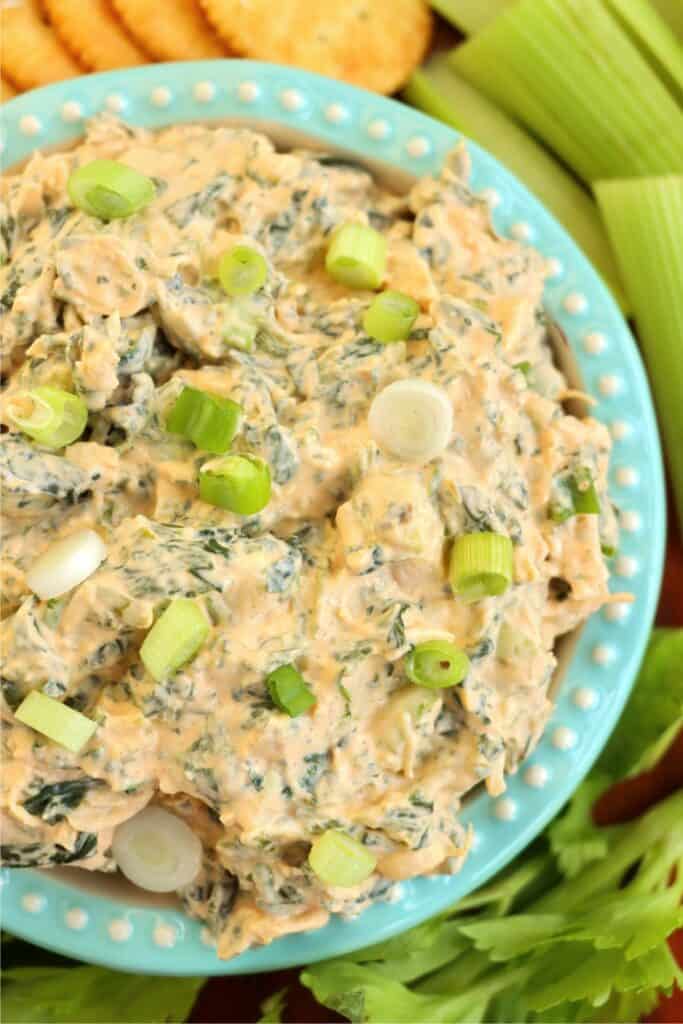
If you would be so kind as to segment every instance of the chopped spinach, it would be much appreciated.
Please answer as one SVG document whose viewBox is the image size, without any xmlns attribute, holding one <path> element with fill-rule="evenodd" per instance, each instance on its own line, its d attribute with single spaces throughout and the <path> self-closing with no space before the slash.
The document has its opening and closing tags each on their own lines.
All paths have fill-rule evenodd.
<svg viewBox="0 0 683 1024">
<path fill-rule="evenodd" d="M 285 593 L 291 588 L 298 576 L 302 559 L 297 552 L 293 551 L 278 560 L 268 568 L 266 576 L 266 588 L 269 593 Z"/>
<path fill-rule="evenodd" d="M 79 831 L 72 851 L 59 844 L 43 844 L 37 843 L 24 845 L 8 844 L 0 846 L 0 863 L 9 867 L 19 868 L 26 867 L 44 867 L 74 863 L 86 859 L 97 850 L 97 834 Z"/>
<path fill-rule="evenodd" d="M 306 768 L 299 780 L 299 784 L 301 788 L 312 794 L 322 776 L 330 767 L 330 754 L 328 750 L 323 752 L 307 754 L 303 758 Z"/>
<path fill-rule="evenodd" d="M 104 787 L 105 783 L 101 780 L 85 776 L 42 786 L 39 790 L 24 801 L 23 806 L 28 813 L 41 818 L 49 824 L 53 824 L 63 820 L 69 811 L 74 809 L 80 805 L 87 792 L 94 788 Z"/>
</svg>

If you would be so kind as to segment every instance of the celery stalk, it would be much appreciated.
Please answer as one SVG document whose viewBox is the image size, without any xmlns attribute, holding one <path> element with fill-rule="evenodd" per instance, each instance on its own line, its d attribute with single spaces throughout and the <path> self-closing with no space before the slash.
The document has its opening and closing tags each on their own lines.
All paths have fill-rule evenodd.
<svg viewBox="0 0 683 1024">
<path fill-rule="evenodd" d="M 504 7 L 510 4 L 513 0 L 430 0 L 431 7 L 445 19 L 466 34 L 473 34 L 479 31 L 496 17 Z"/>
<path fill-rule="evenodd" d="M 456 70 L 544 140 L 587 182 L 606 178 L 683 172 L 683 112 L 608 6 L 609 0 L 518 0 L 478 34 L 452 52 L 451 60 Z"/>
<path fill-rule="evenodd" d="M 594 201 L 557 160 L 521 127 L 464 80 L 450 67 L 447 55 L 441 53 L 413 74 L 402 94 L 409 102 L 433 116 L 451 125 L 481 145 L 498 158 L 535 194 L 563 225 L 601 274 L 623 307 L 626 301 L 611 248 Z"/>
<path fill-rule="evenodd" d="M 650 5 L 655 8 L 660 17 L 666 22 L 671 29 L 678 40 L 683 41 L 683 5 L 680 0 L 650 0 Z"/>
<path fill-rule="evenodd" d="M 676 38 L 671 28 L 658 14 L 647 0 L 606 0 L 609 6 L 645 57 L 679 102 L 683 97 L 683 48 Z"/>
<path fill-rule="evenodd" d="M 628 292 L 633 304 L 643 350 L 655 396 L 661 428 L 666 444 L 668 459 L 680 521 L 683 527 L 683 375 L 683 175 L 666 177 L 597 182 L 595 190 Z"/>
</svg>

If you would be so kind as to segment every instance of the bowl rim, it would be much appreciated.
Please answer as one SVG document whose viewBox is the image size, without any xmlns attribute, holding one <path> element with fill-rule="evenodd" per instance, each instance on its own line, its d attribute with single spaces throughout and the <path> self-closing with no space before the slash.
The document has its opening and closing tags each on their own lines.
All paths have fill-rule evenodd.
<svg viewBox="0 0 683 1024">
<path fill-rule="evenodd" d="M 475 826 L 476 844 L 460 874 L 408 881 L 398 902 L 374 905 L 353 921 L 334 918 L 324 929 L 288 936 L 224 962 L 217 959 L 200 924 L 175 909 L 123 904 L 32 869 L 2 869 L 4 927 L 27 940 L 85 961 L 147 974 L 224 975 L 252 973 L 314 962 L 388 938 L 439 912 L 486 881 L 532 840 L 564 803 L 599 754 L 630 692 L 653 622 L 663 565 L 665 533 L 665 490 L 660 446 L 649 388 L 635 342 L 606 286 L 566 232 L 512 174 L 477 145 L 466 139 L 472 162 L 471 189 L 486 193 L 498 231 L 530 242 L 554 261 L 543 302 L 568 338 L 589 391 L 599 400 L 593 416 L 609 425 L 614 440 L 609 493 L 622 506 L 622 537 L 609 586 L 623 590 L 624 581 L 636 597 L 636 614 L 626 606 L 612 605 L 591 617 L 578 640 L 543 737 L 516 775 L 508 777 L 508 792 L 498 800 L 482 795 L 469 802 L 461 817 Z M 379 161 L 416 176 L 436 171 L 462 134 L 401 103 L 300 69 L 247 60 L 227 59 L 150 65 L 84 76 L 37 89 L 8 101 L 0 110 L 7 166 L 13 165 L 41 146 L 59 146 L 82 134 L 83 120 L 105 108 L 136 124 L 156 128 L 180 122 L 240 117 L 249 128 L 273 123 L 305 132 L 326 145 L 359 153 L 361 160 Z"/>
</svg>

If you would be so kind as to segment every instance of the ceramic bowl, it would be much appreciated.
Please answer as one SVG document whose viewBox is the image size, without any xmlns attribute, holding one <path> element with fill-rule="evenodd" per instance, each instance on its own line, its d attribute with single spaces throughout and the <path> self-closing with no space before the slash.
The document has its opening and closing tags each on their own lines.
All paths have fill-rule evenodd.
<svg viewBox="0 0 683 1024">
<path fill-rule="evenodd" d="M 353 920 L 334 919 L 323 929 L 284 938 L 228 961 L 219 961 L 206 932 L 172 903 L 156 901 L 111 878 L 82 871 L 3 870 L 4 927 L 30 941 L 68 955 L 120 969 L 162 974 L 234 974 L 272 970 L 342 954 L 405 930 L 451 904 L 487 880 L 530 842 L 569 797 L 600 751 L 630 691 L 650 630 L 660 583 L 665 533 L 665 501 L 660 449 L 649 389 L 636 346 L 619 310 L 594 269 L 544 207 L 493 158 L 471 143 L 473 190 L 487 195 L 498 232 L 531 242 L 553 262 L 545 293 L 546 310 L 566 335 L 585 388 L 598 400 L 592 414 L 609 426 L 614 442 L 610 476 L 611 496 L 621 510 L 621 548 L 613 561 L 612 588 L 635 594 L 634 604 L 613 603 L 591 618 L 564 659 L 564 670 L 556 691 L 556 707 L 539 744 L 497 800 L 480 793 L 467 802 L 462 817 L 475 827 L 475 847 L 459 875 L 404 882 L 399 900 L 374 906 Z M 83 77 L 27 93 L 6 104 L 1 111 L 5 168 L 25 158 L 36 148 L 63 145 L 81 135 L 85 119 L 106 109 L 134 124 L 151 127 L 207 119 L 237 120 L 286 140 L 302 136 L 320 147 L 350 151 L 371 166 L 402 179 L 438 171 L 444 156 L 460 138 L 454 131 L 404 105 L 300 70 L 246 61 L 226 60 L 149 66 Z"/>
</svg>

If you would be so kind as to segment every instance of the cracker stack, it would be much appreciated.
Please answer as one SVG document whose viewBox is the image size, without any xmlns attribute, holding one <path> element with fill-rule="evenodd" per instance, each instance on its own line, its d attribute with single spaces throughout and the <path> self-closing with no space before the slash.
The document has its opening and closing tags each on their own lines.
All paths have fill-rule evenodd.
<svg viewBox="0 0 683 1024">
<path fill-rule="evenodd" d="M 431 18 L 426 0 L 281 0 L 186 0 L 15 0 L 10 4 L 0 4 L 0 100 L 8 99 L 15 93 L 88 72 L 138 65 L 153 61 L 186 60 L 240 56 L 303 67 L 382 93 L 396 92 L 424 56 L 431 36 Z"/>
</svg>

